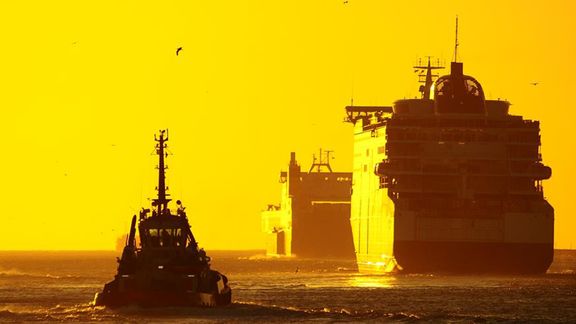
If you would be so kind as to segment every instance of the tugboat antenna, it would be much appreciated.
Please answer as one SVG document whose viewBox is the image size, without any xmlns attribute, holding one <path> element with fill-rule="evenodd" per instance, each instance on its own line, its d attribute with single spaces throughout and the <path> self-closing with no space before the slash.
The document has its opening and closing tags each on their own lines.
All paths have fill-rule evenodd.
<svg viewBox="0 0 576 324">
<path fill-rule="evenodd" d="M 158 195 L 157 199 L 154 199 L 154 204 L 157 209 L 158 215 L 161 215 L 163 211 L 167 208 L 167 204 L 172 199 L 167 199 L 168 194 L 166 193 L 165 176 L 165 171 L 167 168 L 164 163 L 164 159 L 166 155 L 165 150 L 167 148 L 168 134 L 168 130 L 159 130 L 159 136 L 154 136 L 156 142 L 158 142 L 156 145 L 156 153 L 159 157 L 158 172 L 158 188 L 157 186 Z M 166 134 L 166 137 L 163 136 Z"/>
<path fill-rule="evenodd" d="M 454 62 L 458 62 L 457 51 L 459 45 L 458 40 L 458 16 L 456 16 L 455 33 L 455 41 L 454 58 Z"/>
</svg>

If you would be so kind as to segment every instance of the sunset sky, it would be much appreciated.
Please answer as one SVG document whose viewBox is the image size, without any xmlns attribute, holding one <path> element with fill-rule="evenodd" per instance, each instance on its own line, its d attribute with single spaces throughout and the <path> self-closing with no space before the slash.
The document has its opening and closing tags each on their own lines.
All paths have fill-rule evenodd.
<svg viewBox="0 0 576 324">
<path fill-rule="evenodd" d="M 420 58 L 430 54 L 449 64 L 453 54 L 455 16 L 460 16 L 459 57 L 464 63 L 464 72 L 480 81 L 488 98 L 510 100 L 512 113 L 541 121 L 543 163 L 553 168 L 552 178 L 544 183 L 544 194 L 555 209 L 555 248 L 576 248 L 576 170 L 576 1 L 384 1 L 380 0 L 258 1 L 5 1 L 0 4 L 0 100 L 2 141 L 0 202 L 0 250 L 59 249 L 114 249 L 116 238 L 127 231 L 131 217 L 153 197 L 156 178 L 153 134 L 159 129 L 168 127 L 170 134 L 167 178 L 172 198 L 184 201 L 197 240 L 208 249 L 264 249 L 264 240 L 260 230 L 260 211 L 269 203 L 277 203 L 280 198 L 279 171 L 286 168 L 291 150 L 306 170 L 318 148 L 335 150 L 334 170 L 350 172 L 352 165 L 352 126 L 343 122 L 345 108 L 353 96 L 355 105 L 390 105 L 397 99 L 417 96 L 419 84 L 411 66 Z M 183 49 L 178 57 L 174 51 L 182 45 Z"/>
</svg>

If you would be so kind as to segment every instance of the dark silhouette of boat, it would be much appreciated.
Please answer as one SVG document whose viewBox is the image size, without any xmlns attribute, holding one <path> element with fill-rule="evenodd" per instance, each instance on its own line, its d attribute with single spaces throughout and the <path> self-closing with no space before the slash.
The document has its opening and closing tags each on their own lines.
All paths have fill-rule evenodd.
<svg viewBox="0 0 576 324">
<path fill-rule="evenodd" d="M 185 210 L 180 201 L 175 202 L 179 205 L 175 214 L 168 208 L 169 199 L 165 182 L 165 169 L 164 158 L 168 155 L 164 152 L 167 147 L 168 135 L 163 129 L 156 139 L 156 152 L 159 156 L 158 196 L 152 203 L 152 210 L 142 208 L 138 223 L 135 214 L 132 219 L 129 235 L 121 256 L 115 278 L 105 285 L 102 292 L 96 294 L 94 301 L 95 306 L 108 306 L 112 307 L 133 304 L 144 306 L 219 306 L 231 304 L 231 292 L 226 276 L 210 268 L 210 259 L 202 248 L 200 249 L 191 230 Z M 138 226 L 140 246 L 136 243 L 136 226 Z"/>
</svg>

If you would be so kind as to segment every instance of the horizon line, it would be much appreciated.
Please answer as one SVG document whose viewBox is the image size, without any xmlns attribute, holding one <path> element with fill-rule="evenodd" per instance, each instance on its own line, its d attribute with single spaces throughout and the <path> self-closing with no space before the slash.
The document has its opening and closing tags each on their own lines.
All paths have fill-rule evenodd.
<svg viewBox="0 0 576 324">
<path fill-rule="evenodd" d="M 109 249 L 10 249 L 0 249 L 0 252 L 122 252 L 121 250 Z M 215 251 L 221 251 L 225 252 L 226 251 L 242 252 L 255 251 L 266 251 L 266 249 L 208 249 L 204 248 L 204 250 Z"/>
</svg>

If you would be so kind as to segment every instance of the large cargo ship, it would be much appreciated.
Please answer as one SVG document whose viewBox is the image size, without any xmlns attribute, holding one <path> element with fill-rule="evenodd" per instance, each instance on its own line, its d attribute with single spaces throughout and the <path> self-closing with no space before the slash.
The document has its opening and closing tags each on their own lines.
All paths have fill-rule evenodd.
<svg viewBox="0 0 576 324">
<path fill-rule="evenodd" d="M 267 256 L 293 256 L 301 258 L 342 259 L 355 259 L 354 246 L 352 240 L 352 232 L 349 221 L 350 213 L 350 195 L 352 175 L 350 172 L 333 172 L 329 163 L 330 157 L 330 151 L 320 152 L 318 159 L 314 158 L 314 162 L 308 172 L 302 171 L 292 151 L 287 171 L 282 171 L 279 176 L 282 187 L 281 201 L 279 205 L 271 204 L 261 213 L 262 229 L 266 234 L 267 248 Z"/>
<path fill-rule="evenodd" d="M 351 221 L 359 269 L 389 271 L 398 269 L 409 272 L 502 273 L 544 273 L 552 262 L 553 254 L 554 211 L 543 195 L 542 181 L 551 177 L 551 169 L 543 164 L 540 149 L 539 122 L 509 114 L 509 102 L 501 100 L 486 100 L 481 84 L 472 77 L 463 74 L 463 63 L 452 61 L 450 74 L 438 78 L 433 73 L 441 66 L 433 66 L 429 62 L 415 68 L 422 73 L 421 99 L 400 99 L 391 107 L 346 106 L 347 120 L 354 124 L 353 194 L 351 200 Z"/>
</svg>

